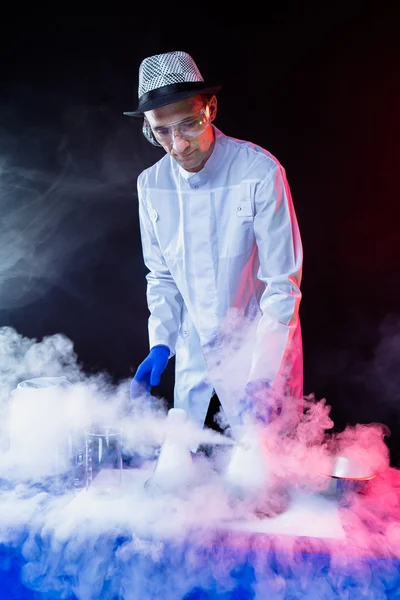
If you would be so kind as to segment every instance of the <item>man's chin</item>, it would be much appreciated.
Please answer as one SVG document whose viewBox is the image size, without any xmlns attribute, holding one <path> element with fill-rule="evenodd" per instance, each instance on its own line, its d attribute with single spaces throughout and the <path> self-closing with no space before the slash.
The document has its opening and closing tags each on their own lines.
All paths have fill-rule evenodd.
<svg viewBox="0 0 400 600">
<path fill-rule="evenodd" d="M 184 169 L 188 171 L 199 168 L 201 166 L 202 162 L 202 157 L 198 157 L 194 152 L 191 156 L 190 154 L 187 158 L 178 158 L 176 159 L 179 165 Z"/>
<path fill-rule="evenodd" d="M 177 163 L 186 171 L 193 172 L 199 171 L 203 166 L 204 160 L 204 156 L 200 154 L 200 155 L 196 152 L 194 152 L 185 158 L 176 158 Z"/>
</svg>

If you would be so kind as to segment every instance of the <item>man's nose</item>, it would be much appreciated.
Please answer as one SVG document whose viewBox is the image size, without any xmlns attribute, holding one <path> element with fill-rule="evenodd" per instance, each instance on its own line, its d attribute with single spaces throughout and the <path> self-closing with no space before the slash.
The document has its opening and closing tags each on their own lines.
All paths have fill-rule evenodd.
<svg viewBox="0 0 400 600">
<path fill-rule="evenodd" d="M 178 135 L 174 135 L 173 137 L 172 146 L 175 151 L 179 153 L 181 153 L 189 146 L 189 142 Z"/>
</svg>

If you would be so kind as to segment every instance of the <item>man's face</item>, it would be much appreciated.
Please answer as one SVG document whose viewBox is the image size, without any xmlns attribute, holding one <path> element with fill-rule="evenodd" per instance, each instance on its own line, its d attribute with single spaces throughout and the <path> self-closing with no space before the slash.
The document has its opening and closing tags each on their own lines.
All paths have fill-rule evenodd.
<svg viewBox="0 0 400 600">
<path fill-rule="evenodd" d="M 164 149 L 168 153 L 178 162 L 181 167 L 190 172 L 197 172 L 201 170 L 212 152 L 214 144 L 214 134 L 211 124 L 216 115 L 217 101 L 215 96 L 209 101 L 207 109 L 203 99 L 199 95 L 146 112 L 145 115 L 157 140 Z M 199 123 L 204 123 L 207 127 L 198 135 L 193 135 L 192 128 L 195 134 Z"/>
</svg>

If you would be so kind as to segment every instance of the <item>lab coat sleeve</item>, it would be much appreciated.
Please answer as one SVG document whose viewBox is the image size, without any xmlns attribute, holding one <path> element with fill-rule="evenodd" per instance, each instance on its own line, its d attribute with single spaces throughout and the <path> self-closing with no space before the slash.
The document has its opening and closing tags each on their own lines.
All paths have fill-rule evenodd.
<svg viewBox="0 0 400 600">
<path fill-rule="evenodd" d="M 255 202 L 254 229 L 260 262 L 258 277 L 265 286 L 260 302 L 261 316 L 256 332 L 256 341 L 253 353 L 249 381 L 265 380 L 278 391 L 285 390 L 285 383 L 290 377 L 291 364 L 294 356 L 300 354 L 302 359 L 301 336 L 294 334 L 299 333 L 299 310 L 301 299 L 300 287 L 302 274 L 303 251 L 298 224 L 286 175 L 284 168 L 279 163 L 255 189 Z"/>
<path fill-rule="evenodd" d="M 150 217 L 149 209 L 145 201 L 140 182 L 138 180 L 139 219 L 143 256 L 144 262 L 149 271 L 146 276 L 147 284 L 147 290 L 146 294 L 148 307 L 150 313 L 148 322 L 149 342 L 150 348 L 162 344 L 168 346 L 170 350 L 170 357 L 175 354 L 176 340 L 180 325 L 182 309 L 182 297 L 168 268 L 156 236 L 153 223 Z"/>
</svg>

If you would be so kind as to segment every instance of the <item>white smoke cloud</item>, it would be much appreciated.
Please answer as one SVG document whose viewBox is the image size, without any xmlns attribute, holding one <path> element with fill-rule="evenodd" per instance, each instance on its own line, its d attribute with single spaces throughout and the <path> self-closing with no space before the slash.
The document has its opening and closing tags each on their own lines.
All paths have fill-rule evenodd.
<svg viewBox="0 0 400 600">
<path fill-rule="evenodd" d="M 208 598 L 215 594 L 234 594 L 247 589 L 248 598 L 330 598 L 339 593 L 346 597 L 346 576 L 360 597 L 368 597 L 369 590 L 382 590 L 397 578 L 393 570 L 366 563 L 365 558 L 400 558 L 399 477 L 397 471 L 389 467 L 389 457 L 384 438 L 389 432 L 379 423 L 349 427 L 339 434 L 333 433 L 329 403 L 311 396 L 304 398 L 303 419 L 284 437 L 276 421 L 262 430 L 245 425 L 238 440 L 202 429 L 188 422 L 170 421 L 164 400 L 140 393 L 133 405 L 129 397 L 129 380 L 114 385 L 106 374 L 89 376 L 81 369 L 71 340 L 60 334 L 37 340 L 24 337 L 10 327 L 0 328 L 1 402 L 2 422 L 0 464 L 0 543 L 22 556 L 21 580 L 28 589 L 66 599 L 73 593 L 78 600 L 153 598 Z M 55 469 L 69 469 L 71 454 L 62 454 L 71 432 L 87 428 L 90 421 L 122 429 L 122 451 L 137 458 L 134 467 L 122 469 L 122 483 L 107 468 L 99 473 L 89 488 L 74 492 L 68 479 L 56 479 Z M 339 494 L 330 476 L 333 453 L 376 474 L 362 493 Z M 243 480 L 254 491 L 261 482 L 264 486 L 266 468 L 271 481 L 284 485 L 284 494 L 264 498 L 271 513 L 255 515 L 252 494 L 237 493 Z M 42 377 L 65 377 L 71 385 L 59 388 L 16 388 L 21 381 Z M 189 449 L 200 443 L 214 449 L 210 456 L 200 454 L 193 459 Z M 225 475 L 235 453 L 239 457 L 232 483 Z M 299 536 L 294 532 L 310 530 L 313 523 L 320 523 L 320 534 Z M 273 514 L 275 501 L 288 503 L 281 514 Z M 307 505 L 326 511 L 322 515 L 307 513 Z M 162 470 L 167 477 L 156 479 L 157 486 L 146 485 Z M 256 466 L 257 451 L 263 460 Z M 0 573 L 7 574 L 7 566 L 3 564 Z M 326 535 L 330 523 L 332 538 Z"/>
<path fill-rule="evenodd" d="M 0 310 L 13 310 L 24 307 L 44 297 L 54 287 L 59 287 L 69 294 L 82 300 L 82 291 L 74 285 L 71 273 L 82 270 L 98 261 L 98 242 L 104 247 L 105 240 L 125 227 L 128 219 L 135 219 L 133 198 L 136 172 L 132 171 L 132 159 L 138 173 L 146 164 L 146 155 L 151 148 L 145 141 L 139 128 L 128 128 L 129 120 L 121 115 L 121 119 L 100 107 L 76 106 L 65 107 L 65 97 L 53 91 L 51 102 L 65 108 L 56 123 L 25 123 L 26 114 L 18 114 L 13 103 L 0 105 L 0 112 L 9 126 L 1 131 L 0 150 L 0 208 L 2 217 L 0 221 Z M 32 97 L 37 91 L 22 88 L 19 93 Z M 143 138 L 142 144 L 133 141 L 135 136 Z M 132 145 L 133 153 L 122 151 L 128 146 Z M 45 101 L 36 97 L 35 101 L 42 105 Z M 15 126 L 18 133 L 12 133 Z"/>
</svg>

